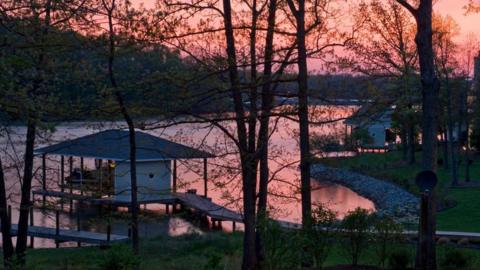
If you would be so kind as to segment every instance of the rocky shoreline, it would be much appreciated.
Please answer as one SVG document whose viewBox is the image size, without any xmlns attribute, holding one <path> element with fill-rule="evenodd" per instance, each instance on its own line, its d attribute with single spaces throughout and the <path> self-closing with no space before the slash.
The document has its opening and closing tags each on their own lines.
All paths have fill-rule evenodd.
<svg viewBox="0 0 480 270">
<path fill-rule="evenodd" d="M 348 170 L 329 167 L 319 164 L 314 164 L 311 168 L 312 178 L 322 182 L 327 181 L 345 186 L 362 196 L 370 200 L 375 204 L 376 212 L 380 214 L 389 216 L 402 223 L 418 223 L 419 198 L 409 192 L 394 184 L 387 181 L 378 179 Z"/>
</svg>

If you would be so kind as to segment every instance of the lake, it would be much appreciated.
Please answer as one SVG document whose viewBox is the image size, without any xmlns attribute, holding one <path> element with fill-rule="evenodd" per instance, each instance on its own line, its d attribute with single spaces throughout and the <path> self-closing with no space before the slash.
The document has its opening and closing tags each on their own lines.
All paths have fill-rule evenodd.
<svg viewBox="0 0 480 270">
<path fill-rule="evenodd" d="M 237 211 L 241 212 L 241 182 L 239 177 L 238 160 L 234 145 L 225 133 L 213 125 L 206 123 L 185 123 L 172 126 L 165 122 L 159 122 L 149 126 L 145 132 L 170 140 L 214 153 L 217 157 L 208 161 L 209 186 L 208 195 L 215 202 Z M 298 123 L 291 119 L 277 118 L 271 121 L 271 135 L 269 152 L 271 176 L 269 203 L 270 214 L 275 218 L 294 222 L 301 222 L 301 211 L 299 189 L 299 170 Z M 13 208 L 13 222 L 17 224 L 21 169 L 14 165 L 21 163 L 26 127 L 11 127 L 8 136 L 0 137 L 1 154 L 6 170 L 8 194 Z M 140 232 L 145 238 L 163 234 L 178 235 L 190 232 L 201 233 L 208 230 L 208 224 L 198 224 L 187 217 L 158 215 L 165 212 L 165 207 L 160 205 L 149 205 L 141 219 Z M 312 180 L 312 203 L 324 205 L 336 212 L 339 218 L 357 207 L 374 210 L 374 203 L 345 187 L 328 183 L 323 183 Z M 311 119 L 324 124 L 311 124 L 311 136 L 332 136 L 342 142 L 345 135 L 345 127 L 342 120 L 352 114 L 359 107 L 349 106 L 317 106 L 311 109 Z M 113 128 L 124 128 L 123 122 L 70 122 L 58 124 L 53 132 L 46 132 L 39 135 L 37 147 L 43 146 Z M 199 194 L 203 194 L 203 160 L 185 160 L 178 163 L 178 181 L 179 191 L 196 188 Z M 93 207 L 82 207 L 81 213 L 83 230 L 106 232 L 106 218 L 111 215 L 104 209 Z M 47 183 L 50 189 L 55 189 L 59 180 L 60 157 L 48 156 L 47 163 Z M 36 209 L 34 213 L 35 225 L 55 227 L 54 211 Z M 109 218 L 112 224 L 112 233 L 126 234 L 128 229 L 128 221 L 120 216 L 127 216 L 126 213 L 118 213 Z M 76 229 L 76 214 L 71 215 L 66 211 L 61 213 L 61 227 Z M 34 188 L 41 188 L 41 159 L 36 157 Z M 35 247 L 55 247 L 54 241 L 35 238 Z M 226 121 L 221 123 L 230 132 L 235 133 L 234 125 Z M 94 168 L 94 160 L 85 159 L 85 165 Z M 224 221 L 224 230 L 231 230 L 231 225 Z M 330 153 L 328 155 L 349 155 L 352 153 Z M 71 246 L 77 243 L 62 243 L 61 246 Z M 79 166 L 78 159 L 74 165 Z"/>
</svg>

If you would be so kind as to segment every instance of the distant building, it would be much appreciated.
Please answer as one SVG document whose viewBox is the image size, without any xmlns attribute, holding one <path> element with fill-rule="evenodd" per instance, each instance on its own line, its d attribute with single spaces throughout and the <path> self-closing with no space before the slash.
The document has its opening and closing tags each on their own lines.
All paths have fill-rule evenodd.
<svg viewBox="0 0 480 270">
<path fill-rule="evenodd" d="M 395 134 L 391 131 L 393 108 L 389 108 L 381 110 L 374 109 L 372 106 L 364 106 L 357 111 L 357 112 L 343 122 L 346 126 L 346 137 L 352 140 L 356 140 L 355 144 L 361 148 L 366 149 L 383 149 L 388 150 L 395 141 Z"/>
</svg>

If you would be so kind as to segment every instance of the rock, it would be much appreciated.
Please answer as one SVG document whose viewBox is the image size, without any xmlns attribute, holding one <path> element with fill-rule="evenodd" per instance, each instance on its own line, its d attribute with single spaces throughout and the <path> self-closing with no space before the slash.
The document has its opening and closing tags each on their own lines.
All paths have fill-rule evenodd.
<svg viewBox="0 0 480 270">
<path fill-rule="evenodd" d="M 322 182 L 326 181 L 331 182 L 345 186 L 362 196 L 371 200 L 375 204 L 376 212 L 389 216 L 402 223 L 414 223 L 418 222 L 419 204 L 419 198 L 400 187 L 388 181 L 378 179 L 344 169 L 340 169 L 328 167 L 321 164 L 315 164 L 311 166 L 312 178 L 318 181 Z"/>
</svg>

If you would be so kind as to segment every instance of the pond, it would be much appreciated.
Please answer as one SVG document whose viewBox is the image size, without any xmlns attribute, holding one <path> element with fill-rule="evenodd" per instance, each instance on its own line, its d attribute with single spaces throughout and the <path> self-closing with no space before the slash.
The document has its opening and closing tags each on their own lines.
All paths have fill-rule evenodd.
<svg viewBox="0 0 480 270">
<path fill-rule="evenodd" d="M 208 195 L 215 202 L 241 213 L 241 183 L 239 179 L 238 160 L 233 143 L 224 133 L 213 125 L 205 123 L 187 123 L 170 126 L 163 121 L 150 126 L 145 132 L 167 139 L 214 153 L 217 157 L 208 161 Z M 272 119 L 271 126 L 272 133 L 270 141 L 269 158 L 271 182 L 269 188 L 269 211 L 274 218 L 293 222 L 301 222 L 301 211 L 299 190 L 298 149 L 298 123 L 289 118 Z M 141 236 L 148 237 L 165 234 L 178 235 L 190 232 L 201 233 L 210 229 L 208 224 L 199 223 L 187 216 L 172 216 L 164 215 L 165 205 L 148 205 L 141 216 L 140 231 Z M 17 223 L 21 168 L 15 165 L 21 164 L 22 152 L 24 147 L 25 127 L 10 127 L 9 136 L 1 137 L 1 155 L 6 168 L 8 194 L 13 210 L 13 223 Z M 358 207 L 374 210 L 374 204 L 351 190 L 339 185 L 312 180 L 312 205 L 322 204 L 334 211 L 340 219 L 349 211 Z M 311 136 L 328 136 L 336 138 L 341 142 L 346 134 L 342 119 L 352 114 L 358 108 L 351 106 L 317 106 L 311 109 L 311 118 L 323 123 L 319 125 L 311 124 Z M 70 122 L 57 125 L 55 131 L 39 135 L 37 147 L 47 145 L 113 128 L 124 128 L 123 122 Z M 127 214 L 122 212 L 111 215 L 107 210 L 91 206 L 83 206 L 80 212 L 82 230 L 105 232 L 108 218 L 112 225 L 112 233 L 127 235 L 128 227 Z M 183 160 L 178 163 L 178 190 L 197 189 L 198 193 L 203 194 L 202 170 L 203 166 L 202 160 Z M 47 160 L 47 184 L 50 189 L 55 189 L 59 180 L 60 157 L 50 156 Z M 34 214 L 35 225 L 55 227 L 55 215 L 53 211 L 35 209 Z M 67 210 L 60 214 L 62 228 L 76 228 L 76 211 L 71 215 Z M 35 168 L 34 188 L 41 188 L 41 158 L 35 158 Z M 52 247 L 56 245 L 53 240 L 35 238 L 35 247 Z M 229 123 L 222 123 L 229 132 L 235 133 L 234 126 Z M 85 166 L 93 168 L 94 160 L 85 159 Z M 231 225 L 224 221 L 223 230 L 231 230 Z M 352 153 L 329 153 L 329 155 L 348 155 Z M 71 246 L 77 243 L 62 243 L 61 246 Z M 78 159 L 74 165 L 79 166 Z"/>
</svg>

